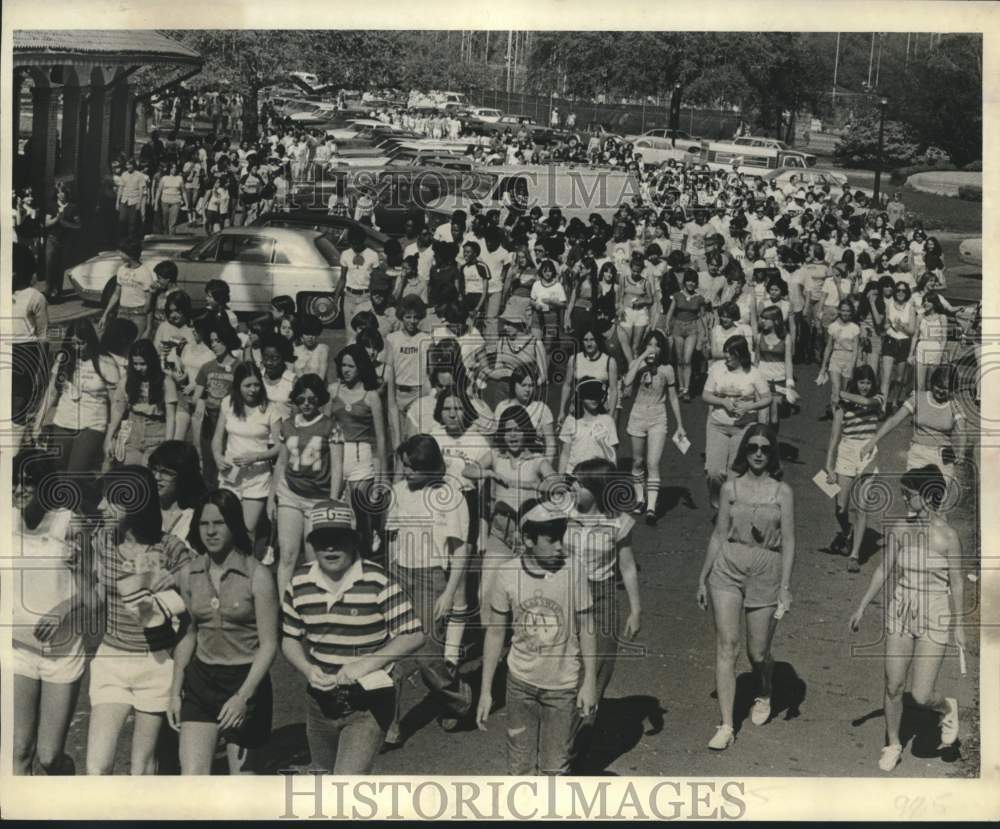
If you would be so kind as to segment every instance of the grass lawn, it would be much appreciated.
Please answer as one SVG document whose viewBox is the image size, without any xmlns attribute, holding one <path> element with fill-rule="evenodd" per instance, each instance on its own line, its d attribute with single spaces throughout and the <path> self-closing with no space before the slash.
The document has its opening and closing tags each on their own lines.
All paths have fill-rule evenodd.
<svg viewBox="0 0 1000 829">
<path fill-rule="evenodd" d="M 888 173 L 882 175 L 881 187 L 883 192 L 900 192 L 906 208 L 923 219 L 925 229 L 930 230 L 944 230 L 971 235 L 980 235 L 982 231 L 982 204 L 918 191 L 908 186 L 898 186 L 890 183 Z M 847 175 L 850 184 L 872 190 L 874 181 L 874 173 L 870 171 L 833 168 Z"/>
</svg>

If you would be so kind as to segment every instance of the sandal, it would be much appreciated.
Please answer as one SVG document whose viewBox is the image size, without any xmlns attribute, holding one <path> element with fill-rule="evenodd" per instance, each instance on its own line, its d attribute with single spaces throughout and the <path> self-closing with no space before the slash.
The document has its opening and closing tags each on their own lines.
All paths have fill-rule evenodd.
<svg viewBox="0 0 1000 829">
<path fill-rule="evenodd" d="M 847 571 L 851 573 L 857 573 L 861 571 L 859 559 L 854 557 L 850 557 L 847 564 Z"/>
</svg>

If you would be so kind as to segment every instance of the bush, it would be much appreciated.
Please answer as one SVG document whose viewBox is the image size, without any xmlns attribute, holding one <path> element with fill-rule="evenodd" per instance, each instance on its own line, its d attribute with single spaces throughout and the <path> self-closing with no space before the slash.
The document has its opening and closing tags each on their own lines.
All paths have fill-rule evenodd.
<svg viewBox="0 0 1000 829">
<path fill-rule="evenodd" d="M 967 164 L 962 167 L 962 171 L 977 172 L 982 172 L 983 168 L 981 159 L 977 161 L 974 161 Z"/>
<path fill-rule="evenodd" d="M 966 201 L 981 202 L 983 190 L 982 187 L 973 185 L 964 185 L 959 187 L 958 192 L 958 198 Z"/>
<path fill-rule="evenodd" d="M 857 121 L 849 125 L 834 150 L 835 157 L 843 163 L 855 166 L 870 166 L 878 161 L 878 143 L 879 123 L 878 118 Z M 911 128 L 903 123 L 895 121 L 886 121 L 884 130 L 883 151 L 883 163 L 890 168 L 915 163 L 919 152 L 919 145 Z"/>
<path fill-rule="evenodd" d="M 890 182 L 895 185 L 903 185 L 909 176 L 919 173 L 933 171 L 954 171 L 958 169 L 953 163 L 927 164 L 923 164 L 914 164 L 898 168 L 894 170 L 890 173 Z"/>
<path fill-rule="evenodd" d="M 939 164 L 951 163 L 952 159 L 947 152 L 939 147 L 930 144 L 915 160 L 915 164 L 941 165 Z"/>
</svg>

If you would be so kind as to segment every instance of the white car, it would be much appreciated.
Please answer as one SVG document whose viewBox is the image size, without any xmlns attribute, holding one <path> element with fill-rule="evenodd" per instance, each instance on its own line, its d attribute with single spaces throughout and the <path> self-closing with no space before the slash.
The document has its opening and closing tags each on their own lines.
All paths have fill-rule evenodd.
<svg viewBox="0 0 1000 829">
<path fill-rule="evenodd" d="M 340 279 L 340 250 L 321 231 L 282 227 L 243 227 L 226 228 L 210 237 L 198 240 L 192 248 L 190 239 L 146 240 L 141 261 L 152 270 L 159 261 L 172 260 L 179 269 L 177 287 L 189 295 L 196 309 L 205 303 L 205 284 L 212 279 L 221 279 L 230 285 L 231 309 L 236 312 L 265 312 L 276 295 L 291 295 L 300 310 L 316 315 L 326 323 L 336 317 L 331 300 L 333 291 Z M 113 291 L 113 279 L 123 261 L 120 251 L 105 251 L 66 271 L 66 277 L 85 302 L 103 304 Z"/>
<path fill-rule="evenodd" d="M 782 169 L 764 173 L 761 177 L 766 181 L 774 181 L 780 189 L 788 189 L 793 182 L 793 176 L 798 187 L 804 190 L 812 189 L 821 190 L 826 186 L 830 186 L 830 192 L 834 199 L 839 199 L 846 189 L 852 192 L 860 189 L 864 192 L 864 188 L 856 188 L 850 186 L 846 175 L 835 171 L 821 170 Z M 871 195 L 870 191 L 865 194 Z"/>
<path fill-rule="evenodd" d="M 685 151 L 700 151 L 702 146 L 701 140 L 682 130 L 674 130 L 662 128 L 649 129 L 641 135 L 626 135 L 625 139 L 637 147 L 642 146 L 648 148 L 667 150 L 674 149 Z"/>
<path fill-rule="evenodd" d="M 492 123 L 498 122 L 504 114 L 500 111 L 492 108 L 474 107 L 467 111 L 472 116 L 482 121 Z"/>
</svg>

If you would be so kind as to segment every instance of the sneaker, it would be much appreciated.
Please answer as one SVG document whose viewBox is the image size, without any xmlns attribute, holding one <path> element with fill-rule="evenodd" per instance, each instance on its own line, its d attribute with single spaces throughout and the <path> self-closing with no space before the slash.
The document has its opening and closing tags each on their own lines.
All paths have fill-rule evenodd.
<svg viewBox="0 0 1000 829">
<path fill-rule="evenodd" d="M 851 573 L 857 573 L 861 571 L 859 559 L 852 557 L 850 557 L 847 564 L 847 571 Z"/>
<path fill-rule="evenodd" d="M 712 750 L 720 751 L 726 749 L 734 743 L 735 739 L 732 726 L 724 725 L 720 725 L 712 739 L 709 742 L 707 747 Z"/>
<path fill-rule="evenodd" d="M 266 551 L 260 562 L 263 566 L 273 566 L 276 560 L 275 555 L 274 548 L 270 545 L 266 550 Z"/>
<path fill-rule="evenodd" d="M 959 729 L 959 712 L 957 700 L 951 697 L 944 699 L 948 707 L 948 712 L 941 717 L 940 725 L 941 731 L 941 742 L 942 746 L 951 746 L 957 741 Z"/>
<path fill-rule="evenodd" d="M 654 511 L 650 510 L 646 510 L 645 516 L 646 524 L 650 526 L 655 526 L 657 522 L 657 517 Z"/>
<path fill-rule="evenodd" d="M 644 502 L 638 502 L 631 511 L 632 516 L 642 516 L 645 511 L 645 506 Z"/>
<path fill-rule="evenodd" d="M 384 739 L 384 746 L 390 749 L 402 746 L 403 741 L 399 723 L 393 721 L 389 728 Z"/>
<path fill-rule="evenodd" d="M 761 726 L 767 723 L 771 714 L 771 703 L 769 698 L 757 697 L 751 710 L 751 721 L 756 726 Z"/>
<path fill-rule="evenodd" d="M 878 764 L 881 770 L 887 772 L 893 771 L 900 762 L 903 748 L 899 743 L 883 747 Z"/>
</svg>

